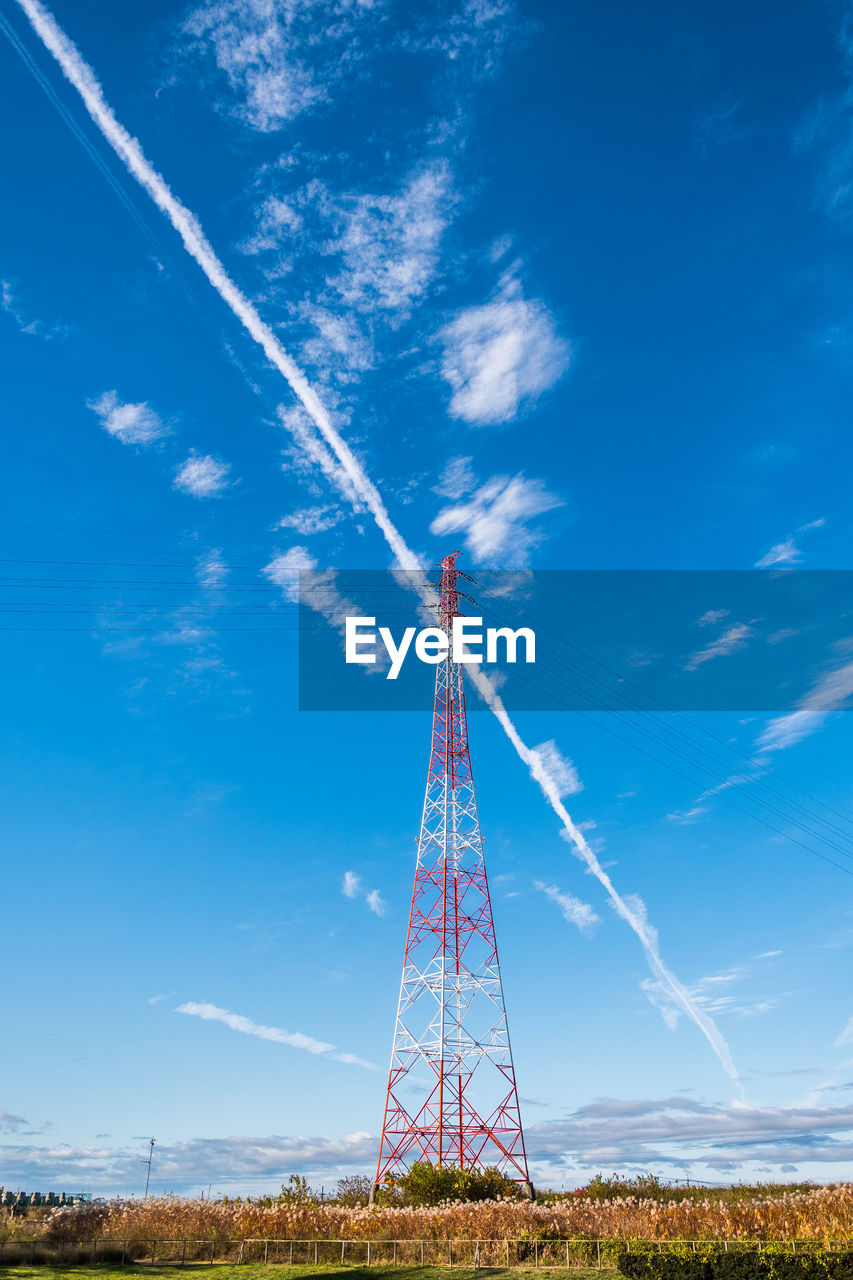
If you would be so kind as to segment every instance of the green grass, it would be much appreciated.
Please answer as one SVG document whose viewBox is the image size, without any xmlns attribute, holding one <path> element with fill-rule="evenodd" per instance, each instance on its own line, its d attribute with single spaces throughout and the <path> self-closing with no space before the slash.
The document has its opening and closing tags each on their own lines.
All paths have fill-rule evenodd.
<svg viewBox="0 0 853 1280">
<path fill-rule="evenodd" d="M 530 1267 L 472 1269 L 468 1267 L 457 1267 L 363 1266 L 308 1265 L 292 1267 L 283 1265 L 212 1265 L 193 1263 L 181 1268 L 174 1266 L 129 1265 L 121 1269 L 105 1266 L 22 1266 L 18 1265 L 0 1266 L 1 1280 L 46 1280 L 45 1272 L 49 1272 L 52 1280 L 124 1280 L 131 1274 L 174 1280 L 176 1271 L 197 1272 L 214 1280 L 312 1280 L 313 1276 L 326 1280 L 411 1280 L 483 1280 L 483 1272 L 487 1273 L 490 1280 L 516 1280 L 546 1271 L 549 1277 L 562 1280 L 590 1280 L 599 1274 L 598 1270 L 583 1268 L 539 1268 L 537 1273 Z"/>
</svg>

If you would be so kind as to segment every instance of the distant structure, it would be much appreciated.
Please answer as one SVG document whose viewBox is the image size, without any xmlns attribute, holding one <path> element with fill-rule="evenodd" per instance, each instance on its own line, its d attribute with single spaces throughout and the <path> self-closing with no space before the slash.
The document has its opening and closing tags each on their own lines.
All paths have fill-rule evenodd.
<svg viewBox="0 0 853 1280">
<path fill-rule="evenodd" d="M 464 667 L 448 655 L 437 665 L 430 759 L 378 1162 L 371 1200 L 382 1182 L 419 1160 L 467 1169 L 495 1166 L 520 1184 L 532 1198 L 503 994 L 470 757 L 463 677 Z M 450 636 L 453 618 L 460 615 L 459 572 L 454 551 L 441 562 L 439 625 Z"/>
<path fill-rule="evenodd" d="M 47 1207 L 58 1207 L 73 1204 L 82 1199 L 90 1199 L 88 1195 L 68 1195 L 64 1192 L 57 1194 L 53 1192 L 46 1193 L 34 1192 L 11 1192 L 0 1188 L 0 1208 L 20 1212 L 24 1212 L 30 1208 Z"/>
</svg>

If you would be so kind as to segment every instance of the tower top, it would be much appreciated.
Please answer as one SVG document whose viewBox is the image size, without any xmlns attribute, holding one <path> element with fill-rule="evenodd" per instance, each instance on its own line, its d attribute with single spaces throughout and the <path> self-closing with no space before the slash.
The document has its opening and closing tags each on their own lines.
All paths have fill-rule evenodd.
<svg viewBox="0 0 853 1280">
<path fill-rule="evenodd" d="M 460 614 L 459 603 L 461 593 L 458 588 L 458 580 L 460 576 L 467 578 L 469 577 L 456 567 L 457 557 L 461 554 L 460 550 L 455 550 L 444 557 L 440 562 L 441 576 L 439 583 L 439 611 L 440 625 L 448 633 L 452 626 L 452 619 Z"/>
</svg>

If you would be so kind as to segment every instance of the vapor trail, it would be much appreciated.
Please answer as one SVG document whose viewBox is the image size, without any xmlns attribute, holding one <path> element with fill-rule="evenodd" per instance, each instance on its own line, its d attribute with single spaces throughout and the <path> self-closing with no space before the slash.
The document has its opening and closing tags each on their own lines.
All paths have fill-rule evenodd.
<svg viewBox="0 0 853 1280">
<path fill-rule="evenodd" d="M 208 241 L 197 218 L 175 197 L 164 180 L 147 160 L 138 141 L 129 134 L 109 106 L 95 74 L 40 0 L 15 0 L 70 83 L 78 91 L 91 118 L 120 159 L 171 222 L 189 252 L 213 286 L 293 390 L 363 502 L 367 505 L 401 567 L 418 568 L 418 560 L 390 519 L 381 495 L 333 424 L 327 411 L 306 377 L 238 286 L 234 283 Z"/>
<path fill-rule="evenodd" d="M 133 176 L 171 222 L 187 249 L 229 308 L 288 383 L 336 459 L 338 468 L 333 477 L 346 497 L 355 493 L 369 510 L 399 565 L 404 569 L 417 570 L 420 562 L 392 521 L 376 486 L 336 429 L 328 413 L 306 377 L 238 286 L 233 282 L 208 241 L 197 218 L 180 201 L 145 157 L 140 144 L 120 123 L 106 101 L 99 81 L 72 41 L 64 33 L 40 0 L 16 0 L 36 33 L 79 94 L 94 123 Z M 657 934 L 638 902 L 633 905 L 619 894 L 563 804 L 557 786 L 537 752 L 525 744 L 487 677 L 472 665 L 472 682 L 500 723 L 503 730 L 561 822 L 569 841 L 605 890 L 616 912 L 637 935 L 653 973 L 706 1037 L 725 1071 L 737 1082 L 738 1077 L 727 1044 L 712 1018 L 700 1010 L 660 957 Z"/>
<path fill-rule="evenodd" d="M 538 751 L 527 746 L 520 736 L 489 678 L 479 667 L 471 665 L 470 678 L 484 700 L 497 718 L 507 736 L 561 822 L 564 830 L 580 857 L 605 890 L 614 909 L 636 934 L 642 946 L 651 969 L 658 979 L 706 1037 L 724 1069 L 735 1082 L 739 1083 L 739 1077 L 726 1042 L 713 1019 L 699 1009 L 683 986 L 665 964 L 660 955 L 657 930 L 649 924 L 643 904 L 635 899 L 627 899 L 618 892 L 582 833 L 569 815 L 553 778 L 544 766 Z"/>
</svg>

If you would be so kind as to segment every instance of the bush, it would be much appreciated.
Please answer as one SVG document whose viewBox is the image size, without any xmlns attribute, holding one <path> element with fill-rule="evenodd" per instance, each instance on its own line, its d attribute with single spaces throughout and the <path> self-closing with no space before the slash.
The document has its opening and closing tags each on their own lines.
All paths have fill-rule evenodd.
<svg viewBox="0 0 853 1280">
<path fill-rule="evenodd" d="M 629 1251 L 620 1252 L 617 1262 L 619 1271 L 633 1280 L 853 1280 L 853 1251 L 837 1252 L 819 1248 L 798 1254 L 783 1247 L 770 1245 L 761 1251 L 736 1248 L 725 1252 L 715 1245 L 705 1246 L 700 1244 L 698 1252 L 688 1252 L 686 1246 L 659 1252 L 647 1246 L 634 1247 Z"/>
<path fill-rule="evenodd" d="M 518 1185 L 494 1167 L 469 1170 L 453 1166 L 434 1166 L 429 1160 L 414 1163 L 405 1174 L 396 1179 L 389 1191 L 392 1201 L 414 1208 L 436 1206 L 449 1201 L 476 1202 L 502 1200 L 517 1200 L 521 1198 L 521 1191 Z"/>
</svg>

